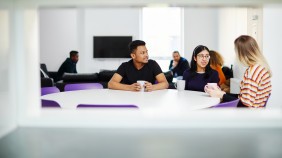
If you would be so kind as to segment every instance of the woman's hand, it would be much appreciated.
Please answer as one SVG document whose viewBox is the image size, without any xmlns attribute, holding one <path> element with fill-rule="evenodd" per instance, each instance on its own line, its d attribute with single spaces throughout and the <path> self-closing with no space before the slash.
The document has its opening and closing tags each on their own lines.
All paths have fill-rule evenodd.
<svg viewBox="0 0 282 158">
<path fill-rule="evenodd" d="M 218 86 L 217 89 L 211 89 L 207 88 L 205 89 L 206 93 L 207 93 L 212 97 L 214 97 L 222 99 L 224 94 L 227 94 L 223 91 L 221 91 L 221 90 Z"/>
</svg>

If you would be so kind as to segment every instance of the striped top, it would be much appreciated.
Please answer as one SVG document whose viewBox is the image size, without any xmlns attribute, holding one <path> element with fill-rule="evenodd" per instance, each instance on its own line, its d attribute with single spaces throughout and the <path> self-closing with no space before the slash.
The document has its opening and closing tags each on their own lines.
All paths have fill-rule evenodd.
<svg viewBox="0 0 282 158">
<path fill-rule="evenodd" d="M 263 66 L 256 64 L 256 65 L 249 67 L 245 72 L 244 77 L 241 83 L 240 92 L 239 98 L 244 105 L 249 107 L 256 108 L 264 107 L 267 100 L 271 92 L 272 88 L 271 82 L 271 78 L 269 73 Z"/>
</svg>

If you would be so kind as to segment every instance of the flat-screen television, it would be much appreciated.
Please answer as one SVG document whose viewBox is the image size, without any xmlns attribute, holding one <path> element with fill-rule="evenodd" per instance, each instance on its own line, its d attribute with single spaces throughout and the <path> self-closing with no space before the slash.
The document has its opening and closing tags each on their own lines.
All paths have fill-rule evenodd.
<svg viewBox="0 0 282 158">
<path fill-rule="evenodd" d="M 93 39 L 93 57 L 96 58 L 130 58 L 130 55 L 128 47 L 129 43 L 132 42 L 132 36 L 94 36 Z"/>
</svg>

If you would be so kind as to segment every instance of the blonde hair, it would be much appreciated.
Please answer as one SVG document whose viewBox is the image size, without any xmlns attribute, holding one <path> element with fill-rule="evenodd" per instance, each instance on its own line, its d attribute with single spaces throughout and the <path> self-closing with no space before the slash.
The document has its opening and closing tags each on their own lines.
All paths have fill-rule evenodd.
<svg viewBox="0 0 282 158">
<path fill-rule="evenodd" d="M 223 57 L 218 52 L 211 50 L 210 51 L 210 65 L 214 66 L 218 65 L 222 67 L 224 63 Z"/>
<path fill-rule="evenodd" d="M 236 52 L 239 60 L 241 63 L 247 66 L 252 66 L 256 64 L 258 64 L 262 66 L 269 72 L 270 76 L 272 76 L 272 74 L 269 66 L 265 58 L 261 52 L 256 41 L 253 37 L 246 35 L 241 35 L 234 41 L 235 49 Z"/>
</svg>

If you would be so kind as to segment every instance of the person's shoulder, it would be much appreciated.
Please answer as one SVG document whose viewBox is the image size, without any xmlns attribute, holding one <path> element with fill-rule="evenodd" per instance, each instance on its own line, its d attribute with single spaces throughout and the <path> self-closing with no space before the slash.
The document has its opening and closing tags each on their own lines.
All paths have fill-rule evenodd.
<svg viewBox="0 0 282 158">
<path fill-rule="evenodd" d="M 187 61 L 187 59 L 183 57 L 179 58 L 183 61 Z"/>
<path fill-rule="evenodd" d="M 261 71 L 265 70 L 265 67 L 261 65 L 257 64 L 256 64 L 252 66 L 251 65 L 250 70 L 253 74 L 254 73 L 257 71 Z"/>
<path fill-rule="evenodd" d="M 249 72 L 250 70 L 249 74 L 251 78 L 252 77 L 255 81 L 257 77 L 261 76 L 265 76 L 265 74 L 268 74 L 269 76 L 269 73 L 265 67 L 261 65 L 257 64 L 256 64 L 252 66 L 250 66 L 249 70 L 250 68 Z"/>
<path fill-rule="evenodd" d="M 122 63 L 124 65 L 132 64 L 133 62 L 133 60 L 131 59 Z"/>
<path fill-rule="evenodd" d="M 188 60 L 186 58 L 182 57 L 180 57 L 180 61 L 183 62 L 188 62 Z"/>
<path fill-rule="evenodd" d="M 191 72 L 191 70 L 190 69 L 186 69 L 183 73 L 184 74 L 190 74 Z"/>
<path fill-rule="evenodd" d="M 155 60 L 149 59 L 148 62 L 149 65 L 153 65 L 157 64 L 158 66 L 158 64 Z"/>
<path fill-rule="evenodd" d="M 131 58 L 131 60 L 124 62 L 120 65 L 124 66 L 128 66 L 133 64 L 133 60 Z"/>
<path fill-rule="evenodd" d="M 68 65 L 70 62 L 69 58 L 66 58 L 61 65 L 62 66 Z"/>
<path fill-rule="evenodd" d="M 192 70 L 189 68 L 184 71 L 185 72 L 190 72 Z"/>
<path fill-rule="evenodd" d="M 63 62 L 66 63 L 72 63 L 72 62 L 70 58 L 65 58 L 67 59 Z"/>
<path fill-rule="evenodd" d="M 189 69 L 186 69 L 183 73 L 183 79 L 185 80 L 189 78 L 190 78 L 190 77 L 192 73 L 193 72 Z"/>
<path fill-rule="evenodd" d="M 217 70 L 215 70 L 211 68 L 211 72 L 214 73 L 218 73 Z"/>
<path fill-rule="evenodd" d="M 149 59 L 148 62 L 149 63 L 157 62 L 155 60 L 151 59 Z"/>
<path fill-rule="evenodd" d="M 211 68 L 211 74 L 217 76 L 218 76 L 218 71 L 215 70 Z"/>
</svg>

